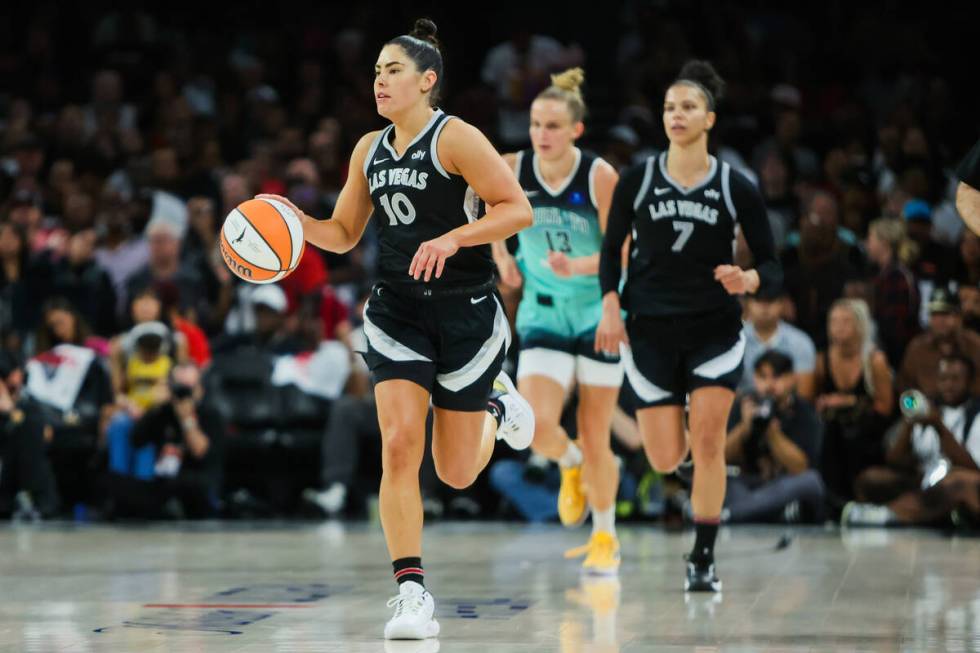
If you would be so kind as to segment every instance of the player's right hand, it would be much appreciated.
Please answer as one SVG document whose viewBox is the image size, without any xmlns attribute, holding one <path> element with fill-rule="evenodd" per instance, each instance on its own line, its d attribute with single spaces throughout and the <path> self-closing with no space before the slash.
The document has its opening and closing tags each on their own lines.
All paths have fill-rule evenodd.
<svg viewBox="0 0 980 653">
<path fill-rule="evenodd" d="M 605 311 L 596 330 L 595 345 L 595 351 L 618 356 L 620 352 L 620 346 L 629 344 L 623 319 L 618 311 Z"/>
<path fill-rule="evenodd" d="M 497 263 L 501 279 L 504 284 L 512 288 L 519 288 L 522 284 L 523 280 L 514 256 L 509 255 L 500 259 Z"/>
<path fill-rule="evenodd" d="M 307 215 L 288 199 L 282 196 L 274 194 L 257 194 L 254 199 L 272 200 L 280 202 L 290 208 L 302 222 L 311 219 Z"/>
</svg>

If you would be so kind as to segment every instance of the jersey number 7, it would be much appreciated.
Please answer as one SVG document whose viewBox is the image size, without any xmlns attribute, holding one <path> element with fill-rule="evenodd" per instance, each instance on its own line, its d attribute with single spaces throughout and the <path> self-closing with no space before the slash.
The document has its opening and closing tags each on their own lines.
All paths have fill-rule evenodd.
<svg viewBox="0 0 980 653">
<path fill-rule="evenodd" d="M 685 245 L 693 233 L 694 228 L 694 224 L 686 221 L 673 221 L 673 227 L 679 234 L 671 249 L 675 252 L 679 252 L 682 251 Z"/>
</svg>

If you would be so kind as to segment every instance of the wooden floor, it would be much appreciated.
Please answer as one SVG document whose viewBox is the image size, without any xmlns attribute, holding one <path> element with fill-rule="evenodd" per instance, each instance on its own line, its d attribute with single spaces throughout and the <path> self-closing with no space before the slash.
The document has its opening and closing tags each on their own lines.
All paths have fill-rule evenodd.
<svg viewBox="0 0 980 653">
<path fill-rule="evenodd" d="M 562 550 L 582 542 L 588 531 L 492 524 L 438 524 L 426 528 L 424 563 L 442 627 L 441 639 L 424 642 L 384 642 L 380 636 L 389 612 L 384 602 L 396 592 L 379 526 L 369 524 L 216 524 L 129 526 L 0 526 L 0 651 L 22 653 L 82 652 L 101 653 L 203 652 L 282 653 L 389 651 L 447 652 L 784 651 L 980 651 L 980 540 L 951 538 L 925 531 L 908 531 L 736 528 L 723 530 L 718 542 L 718 569 L 726 590 L 721 596 L 686 596 L 682 593 L 683 554 L 690 546 L 692 534 L 669 534 L 655 527 L 622 527 L 624 561 L 619 580 L 582 582 L 576 563 L 562 560 Z M 778 552 L 773 547 L 785 532 L 794 538 L 788 547 Z"/>
</svg>

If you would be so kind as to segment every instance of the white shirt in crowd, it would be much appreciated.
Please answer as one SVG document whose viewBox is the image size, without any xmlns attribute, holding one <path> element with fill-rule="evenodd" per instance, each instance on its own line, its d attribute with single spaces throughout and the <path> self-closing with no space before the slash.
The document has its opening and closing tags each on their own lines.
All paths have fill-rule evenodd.
<svg viewBox="0 0 980 653">
<path fill-rule="evenodd" d="M 927 464 L 940 456 L 941 449 L 939 435 L 934 427 L 917 424 L 912 429 L 912 447 L 920 463 Z M 940 407 L 941 420 L 960 444 L 964 444 L 964 438 L 967 404 L 954 407 L 945 406 Z M 980 418 L 973 421 L 966 436 L 966 448 L 975 462 L 980 463 Z"/>
</svg>

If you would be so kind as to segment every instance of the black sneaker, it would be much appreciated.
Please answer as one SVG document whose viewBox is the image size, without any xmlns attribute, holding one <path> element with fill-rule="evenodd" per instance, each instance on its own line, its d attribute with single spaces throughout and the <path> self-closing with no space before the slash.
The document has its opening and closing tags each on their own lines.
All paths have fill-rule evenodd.
<svg viewBox="0 0 980 653">
<path fill-rule="evenodd" d="M 714 564 L 710 562 L 695 562 L 686 557 L 686 575 L 684 587 L 684 592 L 721 592 L 722 588 L 722 583 L 717 577 Z"/>
</svg>

